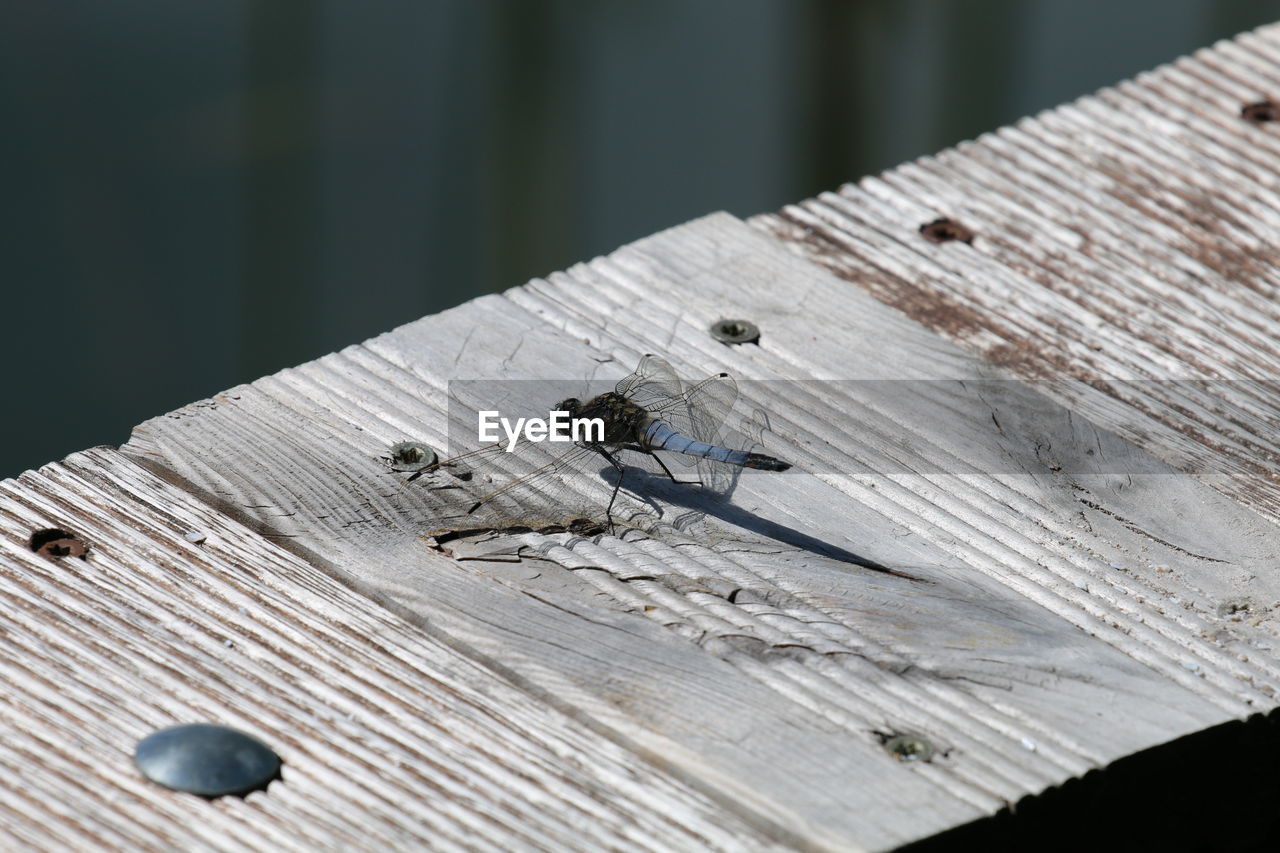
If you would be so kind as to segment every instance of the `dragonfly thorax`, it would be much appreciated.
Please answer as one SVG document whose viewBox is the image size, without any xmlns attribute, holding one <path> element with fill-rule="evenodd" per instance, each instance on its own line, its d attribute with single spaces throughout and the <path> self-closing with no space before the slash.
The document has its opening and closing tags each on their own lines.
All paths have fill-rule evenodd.
<svg viewBox="0 0 1280 853">
<path fill-rule="evenodd" d="M 562 401 L 557 410 L 568 412 L 571 421 L 600 418 L 604 427 L 602 444 L 618 445 L 636 442 L 650 419 L 648 413 L 640 406 L 616 392 L 606 392 L 585 402 L 572 398 Z"/>
</svg>

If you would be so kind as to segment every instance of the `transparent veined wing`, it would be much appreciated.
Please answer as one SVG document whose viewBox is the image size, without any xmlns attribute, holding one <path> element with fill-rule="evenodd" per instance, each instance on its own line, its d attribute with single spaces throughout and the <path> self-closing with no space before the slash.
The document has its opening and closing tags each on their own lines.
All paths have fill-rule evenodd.
<svg viewBox="0 0 1280 853">
<path fill-rule="evenodd" d="M 613 488 L 600 477 L 600 469 L 609 465 L 598 453 L 588 448 L 559 445 L 550 453 L 545 445 L 526 441 L 510 453 L 503 444 L 490 445 L 428 465 L 411 476 L 415 487 L 449 492 L 440 503 L 448 509 L 433 520 L 432 531 L 478 529 L 516 529 L 581 528 L 584 521 L 599 521 Z"/>
<path fill-rule="evenodd" d="M 688 438 L 735 450 L 752 450 L 756 443 L 736 428 L 732 413 L 738 397 L 736 382 L 724 372 L 688 385 L 682 382 L 668 362 L 657 355 L 648 354 L 642 358 L 636 371 L 618 384 L 616 390 Z M 660 452 L 663 458 L 685 468 L 696 466 L 698 482 L 707 490 L 718 495 L 726 495 L 733 489 L 742 470 L 738 467 L 682 454 Z"/>
<path fill-rule="evenodd" d="M 579 519 L 594 519 L 602 513 L 611 493 L 611 483 L 606 486 L 599 473 L 607 463 L 597 452 L 568 443 L 519 441 L 509 453 L 507 441 L 480 443 L 476 417 L 480 410 L 497 410 L 505 414 L 545 417 L 556 401 L 543 399 L 562 389 L 529 383 L 457 383 L 450 391 L 447 433 L 456 452 L 434 464 L 424 467 L 409 477 L 409 486 L 427 493 L 421 496 L 429 533 L 464 530 L 569 527 Z"/>
<path fill-rule="evenodd" d="M 724 446 L 721 441 L 730 430 L 730 415 L 738 395 L 736 383 L 726 374 L 722 373 L 688 385 L 678 378 L 670 364 L 660 357 L 651 354 L 643 357 L 636 371 L 617 384 L 616 390 L 685 436 L 700 441 Z M 695 460 L 691 457 L 681 455 L 680 463 L 692 465 Z"/>
<path fill-rule="evenodd" d="M 647 353 L 640 361 L 635 371 L 617 383 L 615 391 L 651 411 L 681 397 L 684 389 L 684 384 L 667 361 L 659 356 Z"/>
</svg>

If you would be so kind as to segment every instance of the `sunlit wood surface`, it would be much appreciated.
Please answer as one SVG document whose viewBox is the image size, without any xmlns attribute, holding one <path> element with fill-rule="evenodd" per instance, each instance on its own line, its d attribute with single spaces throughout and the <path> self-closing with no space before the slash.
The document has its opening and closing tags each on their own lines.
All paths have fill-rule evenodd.
<svg viewBox="0 0 1280 853">
<path fill-rule="evenodd" d="M 1280 90 L 1280 29 L 1266 29 L 944 153 L 747 222 L 716 213 L 506 293 L 484 298 L 143 423 L 120 450 L 92 449 L 0 485 L 0 662 L 5 680 L 0 761 L 18 785 L 0 786 L 0 837 L 30 849 L 719 849 L 882 850 L 939 833 L 1145 748 L 1276 707 L 1280 530 L 1275 237 L 1280 221 L 1280 124 L 1245 108 Z M 739 379 L 745 405 L 768 412 L 767 450 L 795 464 L 788 473 L 743 477 L 731 504 L 706 504 L 692 489 L 680 523 L 641 516 L 599 536 L 524 532 L 481 541 L 434 535 L 456 496 L 389 473 L 380 458 L 399 440 L 447 445 L 449 382 L 459 379 L 617 380 L 653 351 L 693 379 L 725 369 Z M 285 759 L 283 780 L 245 798 L 208 802 L 147 784 L 130 763 L 136 740 L 158 727 L 189 721 L 223 722 L 259 735 Z M 85 560 L 32 553 L 29 536 L 50 526 L 73 532 L 91 547 Z M 707 331 L 724 318 L 755 322 L 759 343 L 726 346 Z M 920 744 L 932 754 L 903 761 L 902 743 Z"/>
</svg>

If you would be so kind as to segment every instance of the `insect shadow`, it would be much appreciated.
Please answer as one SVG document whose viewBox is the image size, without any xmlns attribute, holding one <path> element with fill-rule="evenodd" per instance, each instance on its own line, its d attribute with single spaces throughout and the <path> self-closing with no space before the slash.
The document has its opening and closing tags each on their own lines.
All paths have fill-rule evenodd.
<svg viewBox="0 0 1280 853">
<path fill-rule="evenodd" d="M 794 547 L 806 552 L 863 568 L 913 580 L 920 579 L 837 545 L 822 540 L 785 525 L 757 515 L 731 502 L 731 495 L 706 492 L 691 484 L 673 482 L 666 476 L 628 465 L 621 489 L 661 513 L 672 507 L 680 507 L 691 511 L 690 522 L 702 515 L 711 516 L 760 536 Z M 601 466 L 598 474 L 613 483 L 618 474 L 609 466 Z"/>
</svg>

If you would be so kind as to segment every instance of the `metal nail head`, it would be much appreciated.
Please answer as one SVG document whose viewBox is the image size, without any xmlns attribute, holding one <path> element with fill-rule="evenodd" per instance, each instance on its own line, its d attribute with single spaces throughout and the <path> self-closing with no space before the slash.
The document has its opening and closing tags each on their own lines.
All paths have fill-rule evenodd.
<svg viewBox="0 0 1280 853">
<path fill-rule="evenodd" d="M 757 342 L 760 336 L 760 330 L 755 324 L 745 320 L 726 319 L 718 321 L 710 326 L 710 332 L 715 339 L 725 344 L 741 344 Z"/>
<path fill-rule="evenodd" d="M 909 734 L 901 734 L 888 738 L 884 743 L 884 748 L 899 761 L 930 761 L 934 753 L 934 749 L 931 743 L 925 738 L 919 735 Z"/>
<path fill-rule="evenodd" d="M 169 789 L 194 794 L 207 798 L 244 794 L 263 789 L 280 775 L 281 761 L 275 752 L 261 740 L 244 732 L 221 725 L 199 723 L 175 726 L 154 732 L 138 743 L 134 758 L 135 764 L 147 779 Z"/>
<path fill-rule="evenodd" d="M 383 458 L 394 470 L 415 470 L 435 463 L 438 457 L 436 451 L 424 443 L 415 441 L 403 441 L 395 444 L 389 449 L 389 455 Z"/>
</svg>

